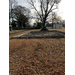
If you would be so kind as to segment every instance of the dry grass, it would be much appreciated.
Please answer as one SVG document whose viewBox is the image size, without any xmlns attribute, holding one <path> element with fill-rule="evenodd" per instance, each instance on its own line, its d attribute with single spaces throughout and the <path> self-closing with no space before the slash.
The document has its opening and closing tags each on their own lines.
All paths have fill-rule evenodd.
<svg viewBox="0 0 75 75">
<path fill-rule="evenodd" d="M 29 32 L 31 30 L 26 30 L 19 32 L 17 32 L 13 33 L 15 32 L 9 33 L 9 39 L 14 36 L 18 35 Z"/>
<path fill-rule="evenodd" d="M 58 29 L 48 29 L 51 30 L 56 30 L 65 32 L 65 28 L 62 28 Z"/>
<path fill-rule="evenodd" d="M 65 75 L 64 71 L 65 73 L 65 39 L 63 38 L 61 39 L 15 39 L 9 40 L 9 69 L 10 75 L 13 75 L 11 74 L 16 75 Z"/>
</svg>

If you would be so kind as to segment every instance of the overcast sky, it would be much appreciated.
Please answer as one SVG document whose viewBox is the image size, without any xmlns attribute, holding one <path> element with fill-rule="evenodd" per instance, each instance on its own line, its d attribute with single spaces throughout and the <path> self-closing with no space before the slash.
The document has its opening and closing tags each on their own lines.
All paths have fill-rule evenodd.
<svg viewBox="0 0 75 75">
<path fill-rule="evenodd" d="M 61 19 L 65 19 L 65 0 L 61 0 L 60 5 L 59 3 L 59 8 L 57 14 L 63 18 Z M 27 1 L 28 0 L 15 0 L 19 3 L 17 4 L 23 6 L 30 8 L 30 6 Z M 32 9 L 32 14 L 34 14 L 34 13 Z M 32 20 L 32 23 L 34 23 L 34 20 Z"/>
</svg>

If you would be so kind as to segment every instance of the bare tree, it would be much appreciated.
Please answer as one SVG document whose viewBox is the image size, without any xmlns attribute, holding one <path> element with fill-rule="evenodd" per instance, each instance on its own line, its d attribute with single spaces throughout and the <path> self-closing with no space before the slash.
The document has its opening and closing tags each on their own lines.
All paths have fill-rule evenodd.
<svg viewBox="0 0 75 75">
<path fill-rule="evenodd" d="M 42 23 L 43 27 L 41 30 L 47 30 L 45 25 L 47 18 L 52 11 L 58 8 L 58 4 L 59 4 L 61 0 L 29 0 L 28 2 L 33 8 L 34 9 L 36 10 L 37 14 L 39 17 Z M 38 10 L 36 6 L 36 5 L 38 1 L 39 8 L 38 6 L 39 10 Z"/>
<path fill-rule="evenodd" d="M 9 0 L 9 22 L 11 18 L 13 21 L 13 8 L 17 5 L 17 1 L 15 0 Z"/>
<path fill-rule="evenodd" d="M 30 10 L 25 7 L 18 5 L 13 9 L 14 17 L 15 18 L 17 22 L 20 27 L 26 27 L 26 26 L 28 23 L 29 17 L 28 19 L 30 12 Z"/>
<path fill-rule="evenodd" d="M 57 17 L 57 22 L 61 23 L 62 21 L 62 17 L 58 16 Z"/>
<path fill-rule="evenodd" d="M 56 12 L 52 12 L 52 25 L 53 27 L 53 23 L 62 23 L 62 18 L 59 16 L 58 16 Z"/>
</svg>

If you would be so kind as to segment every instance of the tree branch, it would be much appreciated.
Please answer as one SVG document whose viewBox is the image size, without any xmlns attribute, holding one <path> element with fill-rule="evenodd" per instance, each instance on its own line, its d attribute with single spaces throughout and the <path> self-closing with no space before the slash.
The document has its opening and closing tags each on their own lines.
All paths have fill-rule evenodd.
<svg viewBox="0 0 75 75">
<path fill-rule="evenodd" d="M 44 16 L 43 11 L 43 0 L 40 0 L 41 6 L 40 4 L 42 15 L 42 21 L 43 19 L 43 14 Z"/>
<path fill-rule="evenodd" d="M 36 11 L 37 13 L 40 17 L 42 20 L 42 18 L 38 11 L 34 5 L 34 2 L 31 0 L 29 1 L 32 1 L 27 3 L 31 4 Z"/>
<path fill-rule="evenodd" d="M 44 2 L 42 6 L 44 10 L 45 13 L 45 11 Z"/>
<path fill-rule="evenodd" d="M 53 8 L 54 4 L 54 2 L 51 6 L 51 7 L 48 12 L 47 14 L 49 14 L 52 10 L 51 9 Z"/>
<path fill-rule="evenodd" d="M 49 1 L 47 0 L 47 3 L 45 4 L 47 4 L 45 12 L 47 14 L 48 9 Z"/>
</svg>

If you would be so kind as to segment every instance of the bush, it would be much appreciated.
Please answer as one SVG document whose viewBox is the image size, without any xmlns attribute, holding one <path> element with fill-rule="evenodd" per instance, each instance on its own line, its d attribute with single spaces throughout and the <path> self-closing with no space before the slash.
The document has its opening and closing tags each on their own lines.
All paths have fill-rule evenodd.
<svg viewBox="0 0 75 75">
<path fill-rule="evenodd" d="M 42 28 L 42 23 L 38 22 L 37 23 L 36 29 L 38 29 Z"/>
</svg>

